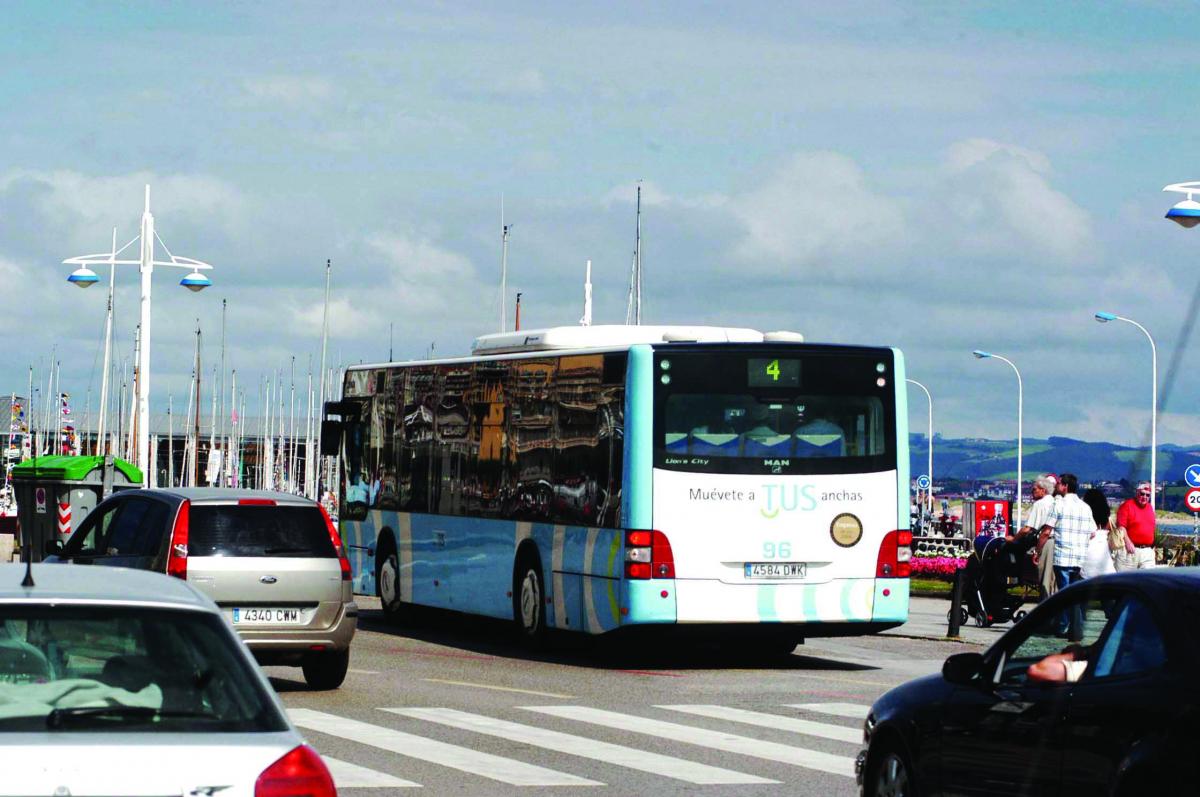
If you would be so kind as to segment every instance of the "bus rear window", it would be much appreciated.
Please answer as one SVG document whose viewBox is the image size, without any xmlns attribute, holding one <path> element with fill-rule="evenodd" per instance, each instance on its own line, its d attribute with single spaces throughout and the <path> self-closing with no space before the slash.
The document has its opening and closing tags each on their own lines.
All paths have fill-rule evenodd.
<svg viewBox="0 0 1200 797">
<path fill-rule="evenodd" d="M 760 378 L 777 358 L 755 354 L 701 355 L 689 352 L 656 357 L 655 466 L 677 470 L 735 473 L 821 473 L 878 471 L 894 469 L 894 402 L 890 379 L 890 358 L 828 355 L 804 358 L 792 353 L 788 368 L 779 367 L 780 380 Z"/>
</svg>

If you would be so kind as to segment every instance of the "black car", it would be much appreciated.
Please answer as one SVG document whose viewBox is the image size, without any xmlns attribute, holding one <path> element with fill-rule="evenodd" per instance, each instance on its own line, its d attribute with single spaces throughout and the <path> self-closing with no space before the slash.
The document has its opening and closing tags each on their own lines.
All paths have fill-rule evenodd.
<svg viewBox="0 0 1200 797">
<path fill-rule="evenodd" d="M 1040 605 L 984 653 L 968 652 L 948 657 L 940 675 L 926 676 L 893 689 L 874 702 L 864 727 L 865 750 L 858 757 L 856 769 L 863 795 L 1123 795 L 1192 794 L 1200 792 L 1200 702 L 1195 697 L 1200 657 L 1200 568 L 1164 568 L 1114 574 L 1078 582 Z"/>
</svg>

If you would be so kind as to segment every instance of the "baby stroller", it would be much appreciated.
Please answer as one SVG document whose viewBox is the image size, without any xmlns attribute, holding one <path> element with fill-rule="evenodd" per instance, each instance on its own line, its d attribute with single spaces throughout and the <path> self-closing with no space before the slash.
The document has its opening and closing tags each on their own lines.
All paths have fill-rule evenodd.
<svg viewBox="0 0 1200 797">
<path fill-rule="evenodd" d="M 994 624 L 1021 620 L 1027 613 L 1020 608 L 1025 601 L 1022 597 L 1009 594 L 1009 577 L 1020 577 L 1028 558 L 1026 549 L 1019 543 L 1009 543 L 1002 537 L 980 535 L 975 540 L 974 551 L 968 559 L 965 571 L 964 602 L 959 608 L 963 624 L 972 617 L 977 627 L 987 627 Z"/>
</svg>

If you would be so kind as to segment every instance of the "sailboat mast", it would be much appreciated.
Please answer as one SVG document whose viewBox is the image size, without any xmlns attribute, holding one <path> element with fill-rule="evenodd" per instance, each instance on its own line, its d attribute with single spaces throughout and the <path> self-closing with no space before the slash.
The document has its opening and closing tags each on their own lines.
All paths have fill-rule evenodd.
<svg viewBox="0 0 1200 797">
<path fill-rule="evenodd" d="M 500 289 L 500 306 L 501 310 L 500 321 L 500 332 L 507 331 L 506 297 L 507 293 L 507 251 L 510 228 L 504 221 L 504 201 L 502 195 L 501 200 L 502 253 Z"/>
<path fill-rule="evenodd" d="M 198 485 L 198 452 L 200 428 L 201 396 L 201 329 L 198 317 L 196 323 L 196 339 L 194 372 L 195 408 L 192 448 L 192 455 L 190 477 L 190 486 L 194 487 Z"/>
<path fill-rule="evenodd" d="M 99 419 L 98 422 L 96 455 L 100 456 L 106 454 L 104 442 L 108 401 L 109 376 L 111 357 L 114 287 L 115 279 L 115 264 L 117 233 L 115 226 L 112 233 L 112 248 L 110 258 L 110 274 L 105 327 L 104 350 Z"/>
<path fill-rule="evenodd" d="M 223 473 L 227 470 L 228 448 L 228 441 L 226 436 L 225 383 L 226 364 L 225 360 L 226 348 L 226 300 L 222 298 L 221 331 L 220 370 L 218 395 L 219 395 L 219 439 L 222 453 L 218 463 L 217 473 L 216 477 L 218 485 L 224 484 Z"/>
<path fill-rule="evenodd" d="M 331 268 L 331 262 L 327 258 L 326 270 L 325 301 L 323 315 L 320 372 L 320 381 L 318 399 L 318 417 L 317 450 L 320 451 L 320 420 L 325 417 L 324 410 L 326 395 L 326 357 L 329 321 L 329 299 Z M 319 477 L 316 484 L 316 490 L 319 497 L 320 487 Z M 391 357 L 391 352 L 389 352 L 389 360 Z M 319 455 L 317 461 L 320 462 Z"/>
</svg>

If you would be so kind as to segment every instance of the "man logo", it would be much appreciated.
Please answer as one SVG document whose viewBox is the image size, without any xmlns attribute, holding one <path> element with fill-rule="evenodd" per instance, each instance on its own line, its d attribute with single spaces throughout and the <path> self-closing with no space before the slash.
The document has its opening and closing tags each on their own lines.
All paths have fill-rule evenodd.
<svg viewBox="0 0 1200 797">
<path fill-rule="evenodd" d="M 763 462 L 764 467 L 769 468 L 771 473 L 777 475 L 782 473 L 784 468 L 790 466 L 790 459 L 764 459 Z"/>
</svg>

